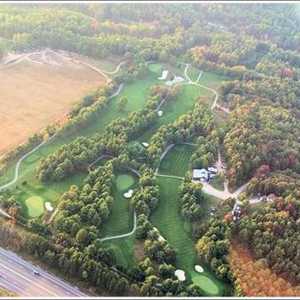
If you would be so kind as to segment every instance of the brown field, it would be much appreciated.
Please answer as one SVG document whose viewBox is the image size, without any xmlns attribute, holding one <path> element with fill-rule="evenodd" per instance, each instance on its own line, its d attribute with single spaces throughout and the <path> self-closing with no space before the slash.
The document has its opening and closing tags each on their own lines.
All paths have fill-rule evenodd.
<svg viewBox="0 0 300 300">
<path fill-rule="evenodd" d="M 298 296 L 300 295 L 300 286 L 293 286 L 290 282 L 276 274 L 261 261 L 254 259 L 249 250 L 245 246 L 235 240 L 231 246 L 229 258 L 231 268 L 245 296 L 269 297 Z"/>
<path fill-rule="evenodd" d="M 101 75 L 85 66 L 66 61 L 62 64 L 49 64 L 34 62 L 28 60 L 24 60 L 14 65 L 0 66 L 0 135 L 1 139 L 0 146 L 0 156 L 11 149 L 26 141 L 28 137 L 54 122 L 63 120 L 70 109 L 75 103 L 79 102 L 82 97 L 89 92 L 104 84 L 105 80 Z"/>
</svg>

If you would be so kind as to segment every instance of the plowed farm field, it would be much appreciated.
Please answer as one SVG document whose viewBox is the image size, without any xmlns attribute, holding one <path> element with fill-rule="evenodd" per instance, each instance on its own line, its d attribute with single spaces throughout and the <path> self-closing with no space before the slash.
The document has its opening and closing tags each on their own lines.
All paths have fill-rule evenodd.
<svg viewBox="0 0 300 300">
<path fill-rule="evenodd" d="M 47 64 L 25 60 L 18 63 L 14 63 L 10 65 L 0 65 L 0 135 L 1 139 L 0 148 L 0 156 L 27 140 L 27 138 L 52 123 L 64 120 L 73 105 L 80 101 L 83 96 L 104 84 L 105 80 L 101 75 L 86 66 L 69 62 L 65 62 L 62 64 Z"/>
</svg>

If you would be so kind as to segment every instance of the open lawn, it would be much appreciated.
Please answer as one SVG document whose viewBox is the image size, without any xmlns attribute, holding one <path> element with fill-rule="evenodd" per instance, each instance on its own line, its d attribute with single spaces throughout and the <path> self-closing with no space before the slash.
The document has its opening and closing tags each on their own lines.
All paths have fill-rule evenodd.
<svg viewBox="0 0 300 300">
<path fill-rule="evenodd" d="M 186 273 L 187 277 L 200 287 L 206 294 L 215 296 L 224 294 L 225 288 L 222 282 L 216 279 L 212 273 L 211 273 L 203 266 L 205 271 L 201 274 L 194 271 L 195 264 L 200 264 L 196 257 L 195 247 L 195 243 L 191 238 L 191 229 L 188 223 L 185 222 L 179 213 L 179 204 L 180 206 L 178 195 L 181 180 L 170 178 L 164 178 L 160 177 L 158 180 L 160 191 L 160 200 L 159 205 L 153 214 L 151 220 L 155 226 L 159 229 L 163 237 L 167 239 L 171 246 L 176 250 L 177 256 L 177 262 L 178 268 L 183 269 Z"/>
<path fill-rule="evenodd" d="M 113 194 L 114 200 L 112 209 L 112 213 L 108 221 L 104 226 L 104 237 L 114 235 L 122 234 L 131 231 L 133 224 L 133 213 L 132 209 L 130 205 L 130 199 L 126 199 L 122 194 L 130 188 L 134 189 L 137 182 L 137 179 L 131 174 L 117 174 L 116 178 L 113 184 Z"/>
<path fill-rule="evenodd" d="M 130 187 L 135 183 L 135 179 L 130 175 L 126 174 L 121 174 L 123 175 L 118 175 L 116 179 L 116 185 L 117 189 L 120 193 L 127 190 Z"/>
<path fill-rule="evenodd" d="M 86 174 L 81 173 L 76 175 L 61 182 L 53 183 L 49 184 L 42 184 L 34 177 L 30 180 L 26 181 L 26 184 L 19 184 L 15 189 L 14 194 L 21 205 L 24 217 L 37 217 L 42 214 L 31 214 L 34 209 L 31 204 L 34 202 L 28 202 L 28 199 L 35 198 L 40 198 L 45 202 L 51 202 L 55 206 L 59 199 L 62 194 L 69 189 L 70 185 L 75 184 L 80 185 L 82 181 Z M 44 211 L 44 207 L 43 209 L 42 213 Z"/>
<path fill-rule="evenodd" d="M 182 177 L 184 177 L 189 168 L 189 161 L 192 154 L 195 149 L 196 148 L 191 145 L 179 144 L 181 145 L 175 145 L 167 154 L 162 161 L 159 168 L 159 172 L 160 174 L 171 175 Z"/>
<path fill-rule="evenodd" d="M 134 188 L 135 184 L 137 183 L 137 179 L 131 174 L 118 174 L 115 180 L 113 188 L 113 193 L 114 201 L 112 209 L 112 213 L 107 223 L 104 224 L 103 235 L 104 237 L 122 234 L 132 231 L 133 221 L 133 211 L 130 205 L 130 199 L 123 198 L 123 193 L 129 188 Z M 131 267 L 135 264 L 134 253 L 134 246 L 135 240 L 134 235 L 129 237 L 115 240 L 112 240 L 104 242 L 107 247 L 111 247 L 113 249 L 117 259 L 117 263 L 122 265 L 125 267 Z"/>
<path fill-rule="evenodd" d="M 109 241 L 104 242 L 104 245 L 110 248 L 112 248 L 115 254 L 117 262 L 117 264 L 121 265 L 126 268 L 131 268 L 135 266 L 136 262 L 134 254 L 134 246 L 136 242 L 135 240 L 135 236 L 133 234 L 132 236 L 120 239 Z"/>
<path fill-rule="evenodd" d="M 38 196 L 34 196 L 27 198 L 25 201 L 25 203 L 28 209 L 28 215 L 31 217 L 37 217 L 43 214 L 44 210 L 44 203 L 43 198 L 42 198 Z"/>
<path fill-rule="evenodd" d="M 97 73 L 84 66 L 68 63 L 61 65 L 40 64 L 27 61 L 23 61 L 18 64 L 10 66 L 0 66 L 0 117 L 1 123 L 0 134 L 1 138 L 0 149 L 0 155 L 26 141 L 28 137 L 52 123 L 62 121 L 66 118 L 66 114 L 70 111 L 70 108 L 89 92 L 101 86 L 104 82 L 104 78 Z"/>
</svg>

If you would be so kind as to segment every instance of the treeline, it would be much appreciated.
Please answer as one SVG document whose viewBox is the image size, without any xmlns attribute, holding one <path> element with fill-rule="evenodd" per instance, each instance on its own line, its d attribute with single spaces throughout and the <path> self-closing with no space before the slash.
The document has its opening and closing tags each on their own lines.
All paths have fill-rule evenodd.
<svg viewBox="0 0 300 300">
<path fill-rule="evenodd" d="M 203 207 L 203 203 L 205 198 L 202 192 L 202 185 L 199 183 L 192 183 L 191 178 L 186 176 L 185 179 L 180 188 L 180 195 L 179 193 L 180 198 L 181 206 L 180 204 L 181 210 L 181 214 L 184 219 L 191 222 L 199 221 L 204 215 L 205 211 Z"/>
<path fill-rule="evenodd" d="M 270 172 L 270 168 L 265 168 L 265 171 L 255 175 L 250 181 L 247 187 L 246 191 L 248 196 L 265 195 L 275 194 L 277 196 L 281 196 L 285 197 L 291 194 L 296 197 L 300 197 L 300 175 L 289 170 L 280 171 L 276 172 Z"/>
<path fill-rule="evenodd" d="M 149 159 L 153 166 L 158 164 L 161 156 L 164 151 L 168 145 L 180 143 L 185 142 L 191 142 L 193 138 L 200 136 L 205 136 L 214 128 L 213 116 L 210 110 L 206 107 L 200 101 L 195 104 L 193 111 L 181 116 L 173 123 L 161 126 L 157 132 L 153 135 L 150 141 L 150 144 L 147 150 Z"/>
<path fill-rule="evenodd" d="M 54 237 L 50 235 L 46 237 L 33 233 L 27 231 L 22 228 L 16 228 L 13 224 L 2 223 L 0 227 L 1 245 L 23 254 L 28 254 L 53 268 L 59 269 L 64 275 L 78 279 L 83 282 L 91 284 L 97 288 L 97 292 L 101 295 L 105 289 L 115 295 L 122 295 L 127 292 L 128 287 L 128 283 L 127 279 L 119 275 L 121 274 L 110 265 L 113 263 L 113 256 L 111 252 L 100 247 L 96 242 L 88 247 L 80 249 L 76 247 L 65 247 L 63 243 L 64 235 L 59 234 Z M 55 239 L 57 243 L 53 242 Z"/>
<path fill-rule="evenodd" d="M 264 104 L 273 105 L 277 107 L 280 106 L 287 109 L 291 109 L 291 112 L 295 114 L 299 117 L 300 101 L 299 102 L 300 92 L 300 86 L 299 82 L 288 78 L 283 79 L 266 77 L 245 77 L 243 81 L 235 81 L 225 82 L 220 89 L 220 93 L 222 97 L 222 100 L 231 110 L 238 106 L 258 99 L 260 103 Z"/>
<path fill-rule="evenodd" d="M 231 283 L 234 281 L 227 257 L 229 253 L 230 241 L 230 231 L 227 225 L 224 220 L 220 220 L 216 218 L 212 218 L 209 222 L 207 231 L 198 241 L 196 245 L 196 249 L 200 259 L 210 266 L 210 267 L 219 279 L 223 280 L 226 282 Z"/>
<path fill-rule="evenodd" d="M 218 157 L 219 134 L 216 130 L 212 130 L 208 136 L 201 136 L 196 139 L 196 143 L 197 147 L 195 151 L 193 153 L 190 159 L 190 161 L 192 168 L 206 168 L 213 164 L 217 161 Z"/>
<path fill-rule="evenodd" d="M 19 146 L 13 150 L 7 153 L 1 158 L 0 163 L 0 176 L 6 172 L 8 163 L 12 161 L 13 160 L 21 158 L 24 155 L 36 147 L 43 142 L 46 141 L 54 135 L 57 131 L 58 130 L 56 125 L 47 126 L 44 130 L 29 137 L 27 141 Z"/>
<path fill-rule="evenodd" d="M 67 233 L 71 238 L 64 241 L 73 240 L 83 246 L 94 240 L 95 236 L 99 236 L 103 223 L 107 220 L 111 212 L 113 200 L 111 196 L 112 182 L 114 177 L 113 172 L 113 167 L 110 163 L 104 166 L 90 172 L 80 189 L 76 186 L 71 186 L 69 191 L 62 196 L 59 206 L 59 215 L 55 220 L 55 228 L 56 232 Z"/>
<path fill-rule="evenodd" d="M 299 253 L 299 237 L 298 239 L 300 205 L 299 200 L 291 195 L 284 198 L 280 197 L 271 203 L 263 206 L 261 208 L 249 213 L 241 219 L 237 227 L 238 235 L 241 241 L 251 249 L 256 259 L 263 259 L 267 265 L 271 267 L 273 271 L 287 279 L 294 284 L 300 284 Z"/>
<path fill-rule="evenodd" d="M 38 176 L 41 181 L 60 180 L 73 173 L 79 170 L 86 169 L 88 165 L 102 155 L 108 155 L 117 156 L 121 154 L 124 149 L 123 145 L 125 145 L 155 123 L 158 118 L 156 111 L 156 107 L 165 99 L 169 101 L 176 98 L 178 90 L 155 87 L 152 91 L 150 96 L 144 108 L 137 112 L 133 112 L 126 118 L 119 118 L 111 122 L 105 129 L 102 135 L 96 134 L 91 137 L 78 137 L 75 141 L 63 146 L 54 153 L 42 160 L 38 169 Z"/>
<path fill-rule="evenodd" d="M 290 169 L 297 173 L 300 169 L 299 160 L 299 152 L 300 146 L 298 139 L 300 132 L 299 122 L 290 112 L 280 107 L 259 104 L 259 102 L 254 102 L 239 106 L 230 114 L 224 141 L 224 145 L 226 160 L 228 166 L 227 175 L 231 186 L 236 186 L 240 185 L 246 180 L 254 175 L 256 170 L 263 165 L 267 165 L 272 171 Z"/>
<path fill-rule="evenodd" d="M 114 200 L 112 196 L 112 186 L 114 178 L 115 166 L 114 162 L 108 161 L 104 166 L 90 172 L 80 187 L 72 185 L 67 192 L 62 195 L 59 205 L 59 212 L 54 221 L 54 223 L 47 229 L 51 231 L 46 234 L 41 227 L 30 227 L 38 230 L 39 237 L 33 238 L 30 242 L 30 252 L 39 256 L 47 263 L 51 266 L 61 268 L 65 273 L 85 281 L 95 286 L 100 289 L 105 289 L 116 295 L 121 295 L 127 292 L 129 288 L 129 282 L 126 274 L 124 274 L 115 267 L 116 263 L 116 259 L 111 249 L 104 248 L 100 239 L 103 233 L 103 223 L 107 221 L 111 213 L 112 205 Z"/>
<path fill-rule="evenodd" d="M 261 5 L 258 10 L 254 5 L 247 5 L 247 10 L 241 9 L 240 5 L 192 4 L 185 4 L 183 10 L 182 5 L 175 4 L 154 6 L 149 4 L 127 5 L 92 4 L 79 6 L 73 5 L 50 5 L 42 7 L 37 5 L 33 7 L 19 6 L 3 6 L 0 11 L 1 25 L 0 56 L 7 51 L 25 51 L 38 48 L 48 47 L 70 51 L 97 58 L 103 58 L 110 54 L 123 55 L 129 52 L 145 60 L 155 60 L 175 62 L 179 55 L 183 57 L 187 52 L 187 57 L 192 59 L 197 66 L 205 70 L 212 70 L 233 77 L 240 78 L 250 70 L 260 73 L 275 76 L 291 76 L 296 78 L 299 74 L 300 58 L 296 45 L 298 45 L 297 18 L 287 22 L 295 13 L 296 9 L 294 5 L 288 5 L 279 10 L 275 6 Z M 156 14 L 156 21 L 149 19 L 149 15 Z M 267 20 L 262 27 L 260 21 L 262 17 Z M 232 24 L 239 23 L 238 32 Z M 276 24 L 277 28 L 274 32 L 274 26 L 269 24 Z"/>
</svg>

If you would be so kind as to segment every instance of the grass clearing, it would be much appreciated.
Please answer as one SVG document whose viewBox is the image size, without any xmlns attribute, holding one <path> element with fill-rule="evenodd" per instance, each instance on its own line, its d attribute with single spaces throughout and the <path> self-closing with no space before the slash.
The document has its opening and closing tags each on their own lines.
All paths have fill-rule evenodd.
<svg viewBox="0 0 300 300">
<path fill-rule="evenodd" d="M 27 207 L 28 211 L 28 215 L 33 218 L 38 217 L 44 213 L 44 199 L 38 196 L 31 196 L 25 200 L 25 203 Z"/>
<path fill-rule="evenodd" d="M 160 126 L 174 122 L 177 118 L 186 113 L 192 109 L 196 101 L 200 95 L 209 95 L 209 92 L 203 89 L 193 85 L 182 85 L 182 88 L 178 96 L 175 100 L 167 102 L 163 105 L 161 109 L 164 113 L 162 117 L 158 121 L 155 125 L 148 130 L 141 136 L 137 139 L 142 142 L 150 140 L 151 136 L 158 130 Z"/>
<path fill-rule="evenodd" d="M 113 194 L 114 200 L 112 209 L 112 213 L 108 221 L 104 225 L 104 229 L 103 231 L 105 236 L 117 235 L 127 233 L 131 231 L 133 224 L 133 211 L 130 205 L 130 199 L 126 199 L 122 194 L 130 187 L 134 189 L 134 187 L 137 183 L 137 180 L 135 176 L 128 173 L 125 174 L 117 174 L 116 178 L 113 183 Z"/>
<path fill-rule="evenodd" d="M 113 194 L 114 200 L 112 209 L 112 213 L 107 223 L 104 224 L 103 232 L 103 236 L 110 236 L 122 234 L 127 233 L 131 231 L 133 226 L 133 210 L 130 204 L 130 199 L 126 199 L 122 193 L 130 187 L 134 187 L 137 182 L 137 178 L 131 174 L 117 174 L 113 187 Z M 135 238 L 133 234 L 132 236 L 116 240 L 112 240 L 104 242 L 107 247 L 111 247 L 116 255 L 117 263 L 127 268 L 131 267 L 135 265 L 134 249 Z"/>
<path fill-rule="evenodd" d="M 116 258 L 117 264 L 121 265 L 126 268 L 131 268 L 136 264 L 136 260 L 134 254 L 134 249 L 135 239 L 134 235 L 133 235 L 129 237 L 116 240 L 108 241 L 104 242 L 104 245 L 110 248 L 112 248 L 115 254 Z"/>
<path fill-rule="evenodd" d="M 30 218 L 36 216 L 31 215 L 28 207 L 26 203 L 26 200 L 31 197 L 40 197 L 46 202 L 50 202 L 54 207 L 58 202 L 61 195 L 66 191 L 67 191 L 72 184 L 81 185 L 82 181 L 86 174 L 82 173 L 76 175 L 61 182 L 56 182 L 49 184 L 42 184 L 34 177 L 30 180 L 26 181 L 26 184 L 21 184 L 14 188 L 14 194 L 16 198 L 22 207 L 22 211 L 24 216 Z"/>
<path fill-rule="evenodd" d="M 135 178 L 134 180 L 133 176 L 126 174 L 121 174 L 123 175 L 118 175 L 116 179 L 116 186 L 118 191 L 122 192 L 126 190 L 132 186 L 135 182 Z"/>
<path fill-rule="evenodd" d="M 195 149 L 195 147 L 191 145 L 181 144 L 177 145 L 176 145 L 170 150 L 162 161 L 159 168 L 159 173 L 161 174 L 168 175 L 172 175 L 182 177 L 184 177 L 186 173 L 189 169 L 189 161 L 192 154 Z"/>
</svg>

